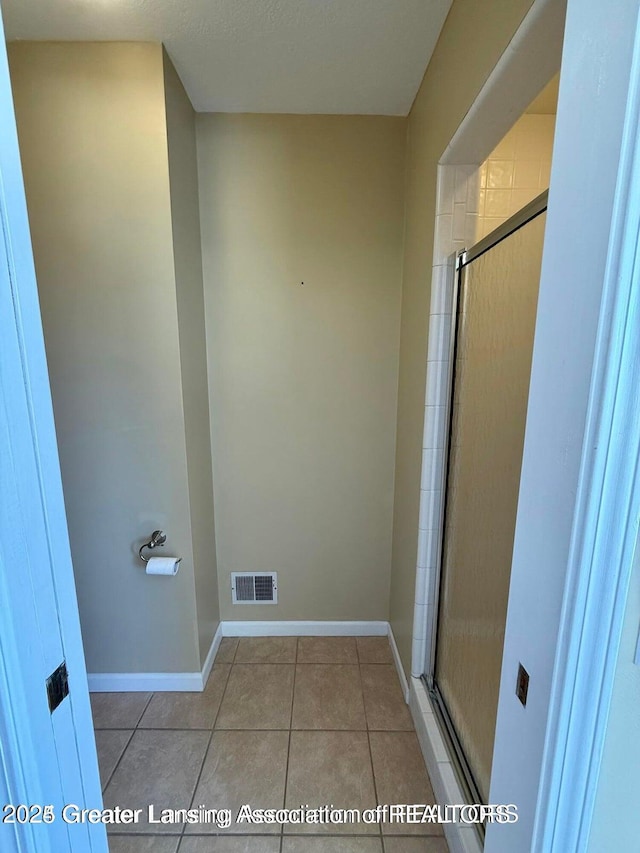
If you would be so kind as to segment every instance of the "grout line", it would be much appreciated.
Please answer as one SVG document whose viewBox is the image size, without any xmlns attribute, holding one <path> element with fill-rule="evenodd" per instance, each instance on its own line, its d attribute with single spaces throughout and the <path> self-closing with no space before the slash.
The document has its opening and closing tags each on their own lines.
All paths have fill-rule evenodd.
<svg viewBox="0 0 640 853">
<path fill-rule="evenodd" d="M 231 677 L 233 666 L 232 664 L 229 669 L 220 701 L 213 723 L 211 728 L 212 732 L 215 730 L 216 725 L 226 694 Z"/>
<path fill-rule="evenodd" d="M 207 758 L 214 732 L 212 728 L 202 760 L 201 766 L 194 784 L 192 796 L 191 795 L 189 808 L 193 807 L 198 786 L 199 785 L 205 763 Z M 180 835 L 180 839 L 178 847 L 182 844 L 182 839 L 184 836 L 188 824 L 184 822 Z"/>
<path fill-rule="evenodd" d="M 209 738 L 204 753 L 200 769 L 195 782 L 189 808 L 193 807 L 198 786 L 200 782 L 215 730 L 215 727 L 226 693 L 231 674 L 232 666 L 229 669 L 220 701 L 210 732 Z M 182 828 L 178 848 L 180 847 L 188 825 L 185 823 Z"/>
<path fill-rule="evenodd" d="M 135 733 L 136 729 L 131 730 L 129 738 L 127 740 L 123 750 L 114 767 L 107 779 L 104 786 L 101 791 L 102 794 L 104 794 L 124 756 L 125 753 Z M 101 731 L 107 731 L 106 729 Z"/>
<path fill-rule="evenodd" d="M 155 694 L 155 691 L 151 692 L 150 696 L 143 709 L 134 728 L 137 729 L 152 700 Z"/>
<path fill-rule="evenodd" d="M 132 729 L 127 728 L 119 729 L 95 729 L 94 725 L 94 731 L 106 731 L 110 730 L 117 731 L 132 731 L 119 758 L 109 776 L 104 786 L 101 790 L 101 793 L 104 794 L 123 758 L 128 748 L 141 720 L 145 713 L 153 697 L 154 693 L 152 691 L 138 719 L 138 721 Z"/>
<path fill-rule="evenodd" d="M 285 772 L 285 782 L 283 796 L 283 808 L 286 807 L 286 802 L 288 783 L 290 757 L 293 720 L 293 715 L 295 696 L 296 675 L 299 643 L 299 638 L 296 638 L 296 644 L 294 670 L 291 705 L 287 758 Z M 280 828 L 280 853 L 281 853 L 284 845 L 284 823 Z"/>
<path fill-rule="evenodd" d="M 369 750 L 369 754 L 371 767 L 375 801 L 376 806 L 380 804 L 378 794 L 372 753 L 370 737 L 370 733 L 367 731 L 367 742 Z M 378 831 L 382 847 L 384 848 L 384 842 L 382 828 L 382 823 L 380 821 Z"/>
<path fill-rule="evenodd" d="M 361 668 L 362 670 L 362 663 L 358 667 L 358 675 L 360 683 L 360 690 L 362 699 L 365 721 L 365 728 L 367 732 L 370 730 L 369 722 L 367 712 L 367 704 L 366 704 L 364 691 Z"/>
</svg>

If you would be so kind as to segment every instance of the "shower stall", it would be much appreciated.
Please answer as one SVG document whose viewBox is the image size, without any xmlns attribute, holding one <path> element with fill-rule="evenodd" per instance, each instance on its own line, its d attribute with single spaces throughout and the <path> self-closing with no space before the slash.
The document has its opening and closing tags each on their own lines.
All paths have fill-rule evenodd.
<svg viewBox="0 0 640 853">
<path fill-rule="evenodd" d="M 437 609 L 427 683 L 472 802 L 488 802 L 515 527 L 547 204 L 546 191 L 457 259 L 450 364 L 451 383 L 448 416 L 449 431 L 446 461 Z"/>
</svg>

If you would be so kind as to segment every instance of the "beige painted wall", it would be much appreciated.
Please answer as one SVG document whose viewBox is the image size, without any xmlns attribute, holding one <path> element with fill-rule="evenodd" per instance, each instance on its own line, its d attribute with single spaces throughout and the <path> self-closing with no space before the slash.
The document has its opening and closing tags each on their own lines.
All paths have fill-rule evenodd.
<svg viewBox="0 0 640 853">
<path fill-rule="evenodd" d="M 410 670 L 420 485 L 432 252 L 435 217 L 437 164 L 446 146 L 531 5 L 531 0 L 455 0 L 409 116 L 406 173 L 406 205 L 396 459 L 390 619 L 406 671 Z"/>
<path fill-rule="evenodd" d="M 170 59 L 164 51 L 164 73 L 173 238 L 182 384 L 186 438 L 186 446 L 200 661 L 203 665 L 219 622 L 218 589 L 215 534 L 206 346 L 196 143 L 195 112 Z"/>
<path fill-rule="evenodd" d="M 314 116 L 202 115 L 197 118 L 202 235 L 210 380 L 221 618 L 230 619 L 388 619 L 403 222 L 403 178 L 406 120 L 400 118 Z M 279 605 L 231 605 L 230 571 L 279 572 Z"/>
<path fill-rule="evenodd" d="M 90 672 L 189 671 L 199 670 L 185 434 L 181 378 L 170 200 L 162 48 L 158 45 L 127 43 L 15 43 L 8 46 L 62 472 L 86 658 Z M 167 551 L 184 557 L 180 572 L 175 578 L 147 577 L 136 554 L 137 545 L 158 526 L 168 533 Z"/>
</svg>

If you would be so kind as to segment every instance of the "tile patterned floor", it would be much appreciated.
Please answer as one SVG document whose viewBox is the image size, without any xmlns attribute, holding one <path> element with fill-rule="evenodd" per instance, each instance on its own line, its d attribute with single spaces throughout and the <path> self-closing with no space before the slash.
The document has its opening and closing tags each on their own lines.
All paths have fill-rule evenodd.
<svg viewBox="0 0 640 853">
<path fill-rule="evenodd" d="M 372 808 L 378 803 L 434 803 L 434 797 L 407 706 L 404 701 L 386 637 L 274 637 L 264 638 L 223 639 L 205 690 L 201 693 L 148 693 L 92 694 L 91 698 L 105 807 L 147 808 L 184 807 L 231 808 L 233 815 L 244 802 L 262 808 L 332 805 L 345 808 Z M 209 824 L 190 826 L 140 823 L 129 827 L 118 825 L 109 834 L 111 853 L 448 853 L 440 825 L 393 824 L 301 825 L 232 824 L 226 831 Z"/>
</svg>

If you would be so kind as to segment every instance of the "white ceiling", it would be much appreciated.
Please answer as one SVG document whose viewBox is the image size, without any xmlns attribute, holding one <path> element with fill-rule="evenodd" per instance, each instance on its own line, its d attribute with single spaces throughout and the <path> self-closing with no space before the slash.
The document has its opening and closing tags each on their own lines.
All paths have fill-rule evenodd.
<svg viewBox="0 0 640 853">
<path fill-rule="evenodd" d="M 451 4 L 451 0 L 1 0 L 7 39 L 58 40 L 124 40 L 163 41 L 197 111 L 407 115 Z"/>
</svg>

